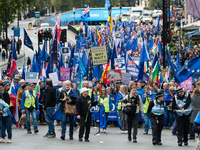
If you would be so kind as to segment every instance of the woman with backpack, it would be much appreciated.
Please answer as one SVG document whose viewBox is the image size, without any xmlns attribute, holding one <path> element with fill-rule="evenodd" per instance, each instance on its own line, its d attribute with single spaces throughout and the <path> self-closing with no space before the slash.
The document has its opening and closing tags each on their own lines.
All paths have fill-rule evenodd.
<svg viewBox="0 0 200 150">
<path fill-rule="evenodd" d="M 138 121 L 139 111 L 141 111 L 141 116 L 143 119 L 143 104 L 142 100 L 140 96 L 136 94 L 137 88 L 136 86 L 133 86 L 129 95 L 126 96 L 123 104 L 125 108 L 126 111 L 126 107 L 130 107 L 130 112 L 125 112 L 125 111 L 123 112 L 127 113 L 128 132 L 128 140 L 131 141 L 131 135 L 132 125 L 133 127 L 133 142 L 136 143 L 137 143 L 137 135 L 138 125 Z"/>
</svg>

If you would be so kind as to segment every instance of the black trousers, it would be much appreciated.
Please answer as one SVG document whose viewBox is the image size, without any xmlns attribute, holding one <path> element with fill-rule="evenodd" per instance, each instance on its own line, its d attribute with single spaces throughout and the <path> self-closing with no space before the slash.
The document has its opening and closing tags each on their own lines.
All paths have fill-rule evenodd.
<svg viewBox="0 0 200 150">
<path fill-rule="evenodd" d="M 178 133 L 177 138 L 178 138 L 178 142 L 188 142 L 188 133 L 190 120 L 189 119 L 190 116 L 188 115 L 189 116 L 182 115 L 184 116 L 178 116 L 176 113 L 175 115 L 177 123 L 177 129 Z"/>
<path fill-rule="evenodd" d="M 152 141 L 161 142 L 161 134 L 164 124 L 164 115 L 160 115 L 162 116 L 151 116 L 150 119 L 152 126 L 152 134 L 153 138 Z"/>
<path fill-rule="evenodd" d="M 87 120 L 85 123 L 86 116 L 81 116 L 80 123 L 79 135 L 79 139 L 82 139 L 85 131 L 85 139 L 89 139 L 90 130 L 91 122 L 91 114 L 89 114 L 87 118 Z M 85 130 L 86 128 L 86 132 Z"/>
<path fill-rule="evenodd" d="M 137 139 L 136 135 L 137 137 L 138 123 L 138 116 L 139 114 L 138 113 L 134 115 L 128 115 L 127 119 L 128 127 L 128 135 L 131 136 L 131 131 L 133 126 L 133 139 Z"/>
<path fill-rule="evenodd" d="M 40 123 L 43 122 L 45 122 L 45 114 L 44 114 L 42 105 L 39 105 L 39 108 L 40 112 L 39 117 Z"/>
</svg>

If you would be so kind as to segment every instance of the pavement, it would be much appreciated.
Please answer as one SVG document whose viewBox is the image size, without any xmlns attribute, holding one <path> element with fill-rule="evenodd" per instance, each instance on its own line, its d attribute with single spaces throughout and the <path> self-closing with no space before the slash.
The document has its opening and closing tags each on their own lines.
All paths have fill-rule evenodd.
<svg viewBox="0 0 200 150">
<path fill-rule="evenodd" d="M 25 54 L 25 51 L 24 50 L 20 50 L 20 54 L 17 54 L 17 60 L 24 58 Z M 8 62 L 8 59 L 5 59 L 5 61 L 2 61 L 2 59 L 0 59 L 0 67 L 7 66 Z M 9 57 L 9 56 L 8 55 L 8 57 Z"/>
<path fill-rule="evenodd" d="M 74 140 L 70 140 L 68 135 L 69 127 L 67 126 L 66 140 L 62 141 L 60 138 L 61 134 L 58 130 L 62 127 L 56 125 L 56 138 L 52 139 L 47 138 L 43 138 L 47 131 L 47 125 L 41 125 L 37 128 L 39 129 L 39 133 L 35 134 L 34 133 L 30 135 L 26 133 L 26 129 L 18 129 L 14 127 L 12 131 L 13 136 L 12 140 L 13 144 L 0 143 L 0 148 L 8 150 L 44 150 L 48 149 L 49 150 L 61 150 L 65 149 L 72 150 L 123 150 L 129 150 L 133 149 L 138 150 L 188 150 L 194 150 L 196 146 L 196 142 L 189 141 L 188 144 L 190 145 L 179 147 L 177 144 L 177 136 L 171 136 L 171 130 L 165 128 L 162 132 L 162 140 L 163 146 L 157 146 L 159 145 L 153 146 L 152 143 L 152 135 L 143 135 L 143 129 L 141 128 L 138 129 L 138 134 L 137 139 L 138 143 L 129 142 L 127 138 L 127 134 L 121 134 L 119 127 L 107 127 L 107 134 L 103 133 L 99 135 L 95 135 L 99 129 L 96 127 L 91 127 L 90 138 L 89 137 L 90 142 L 78 142 L 78 130 L 74 132 Z M 151 130 L 148 132 L 151 133 Z"/>
</svg>

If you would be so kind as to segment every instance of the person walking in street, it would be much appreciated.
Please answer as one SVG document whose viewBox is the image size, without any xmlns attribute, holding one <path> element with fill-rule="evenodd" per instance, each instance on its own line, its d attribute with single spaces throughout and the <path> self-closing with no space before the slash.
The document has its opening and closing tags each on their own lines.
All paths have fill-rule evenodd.
<svg viewBox="0 0 200 150">
<path fill-rule="evenodd" d="M 42 100 L 45 89 L 44 86 L 44 82 L 42 81 L 39 82 L 40 90 L 39 105 L 40 115 L 39 113 L 39 118 L 40 122 L 39 125 L 45 125 L 45 115 L 43 109 L 43 100 L 42 102 L 43 98 Z"/>
<path fill-rule="evenodd" d="M 149 123 L 150 115 L 148 112 L 149 103 L 155 98 L 155 93 L 150 90 L 150 86 L 145 86 L 145 92 L 142 98 L 144 111 L 144 122 L 145 124 L 144 129 L 144 133 L 142 134 L 148 134 L 149 127 Z"/>
<path fill-rule="evenodd" d="M 53 86 L 52 84 L 52 80 L 47 78 L 46 81 L 46 88 L 44 92 L 43 98 L 42 102 L 43 101 L 44 110 L 46 118 L 46 121 L 48 125 L 48 133 L 42 137 L 54 138 L 56 137 L 54 125 L 54 121 L 51 119 L 54 113 L 55 109 L 56 99 L 55 100 L 56 94 L 56 90 Z"/>
<path fill-rule="evenodd" d="M 65 89 L 63 88 L 60 94 L 60 100 L 61 104 L 60 109 L 62 112 L 62 124 L 61 129 L 62 127 L 61 133 L 61 137 L 59 137 L 63 140 L 65 140 L 66 127 L 67 123 L 67 119 L 69 118 L 70 127 L 69 128 L 69 139 L 72 140 L 73 140 L 73 134 L 74 120 L 74 116 L 72 115 L 66 115 L 64 109 L 65 109 L 65 105 L 67 101 L 67 105 L 76 105 L 76 101 L 78 97 L 78 93 L 73 89 L 71 87 L 71 81 L 68 80 L 63 83 L 64 85 L 65 83 Z"/>
<path fill-rule="evenodd" d="M 25 112 L 26 116 L 26 121 L 27 133 L 29 134 L 33 133 L 31 131 L 30 118 L 30 114 L 32 115 L 33 121 L 34 133 L 38 133 L 39 132 L 38 127 L 38 125 L 36 115 L 36 111 L 39 112 L 39 103 L 38 99 L 37 94 L 33 89 L 33 84 L 31 83 L 29 83 L 27 87 L 28 90 L 24 91 L 23 96 L 22 94 L 21 108 L 23 115 Z"/>
<path fill-rule="evenodd" d="M 165 115 L 164 108 L 165 110 L 164 103 L 164 94 L 163 92 L 160 92 L 156 93 L 156 95 L 155 100 L 154 100 L 149 103 L 148 112 L 150 115 L 150 119 L 152 126 L 152 138 L 153 136 L 152 143 L 154 145 L 162 145 L 161 140 L 161 134 L 164 124 L 164 113 Z"/>
<path fill-rule="evenodd" d="M 136 94 L 137 88 L 136 86 L 132 86 L 132 87 L 131 91 L 129 95 L 126 95 L 124 102 L 125 105 L 129 107 L 136 107 L 135 112 L 134 112 L 131 114 L 126 115 L 128 116 L 127 120 L 128 126 L 128 140 L 131 141 L 131 135 L 132 125 L 133 127 L 133 142 L 136 143 L 137 143 L 137 139 L 138 123 L 139 111 L 141 111 L 141 116 L 143 119 L 143 103 L 140 96 Z"/>
<path fill-rule="evenodd" d="M 123 113 L 123 105 L 122 107 L 123 102 L 125 99 L 125 98 L 129 93 L 128 94 L 128 89 L 126 85 L 122 85 L 121 84 L 120 89 L 118 93 L 115 105 L 117 108 L 119 113 L 121 125 L 122 133 L 126 133 L 128 132 L 127 129 L 127 114 Z"/>
<path fill-rule="evenodd" d="M 112 107 L 112 105 L 110 97 L 107 93 L 105 88 L 103 87 L 101 90 L 99 98 L 98 98 L 100 102 L 99 107 L 100 105 L 99 112 L 101 108 L 102 109 L 101 107 L 104 106 L 105 112 L 106 123 L 104 127 L 101 132 L 105 133 L 106 131 L 108 120 L 108 116 L 111 111 Z M 100 121 L 101 123 L 101 120 Z"/>
<path fill-rule="evenodd" d="M 189 145 L 188 144 L 188 137 L 189 123 L 190 123 L 189 119 L 191 112 L 191 99 L 190 94 L 186 93 L 184 93 L 183 88 L 179 87 L 176 91 L 177 94 L 173 97 L 172 105 L 172 109 L 174 113 L 175 111 L 175 116 L 177 123 L 177 127 L 178 135 L 177 133 L 178 142 L 178 146 L 182 146 L 183 141 L 185 146 Z"/>
<path fill-rule="evenodd" d="M 12 140 L 12 115 L 9 109 L 9 105 L 4 101 L 1 98 L 0 100 L 0 128 L 1 132 L 0 143 L 4 143 L 6 142 L 5 139 L 5 135 L 6 137 L 5 131 L 7 130 L 8 135 L 8 139 L 7 143 L 12 143 L 11 138 Z"/>
<path fill-rule="evenodd" d="M 82 88 L 80 92 L 81 96 L 77 99 L 76 106 L 77 111 L 78 115 L 77 114 L 77 119 L 80 119 L 80 123 L 79 136 L 79 141 L 82 141 L 83 135 L 86 128 L 85 137 L 85 142 L 89 142 L 89 136 L 90 132 L 91 120 L 92 116 L 91 109 L 92 106 L 96 106 L 97 105 L 99 101 L 96 101 L 92 100 L 88 94 L 88 89 L 84 87 L 85 88 Z"/>
</svg>

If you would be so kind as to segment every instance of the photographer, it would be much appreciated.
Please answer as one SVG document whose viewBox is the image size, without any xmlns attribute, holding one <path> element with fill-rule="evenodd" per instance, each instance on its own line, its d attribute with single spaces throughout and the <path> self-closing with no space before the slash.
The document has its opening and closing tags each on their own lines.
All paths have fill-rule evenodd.
<svg viewBox="0 0 200 150">
<path fill-rule="evenodd" d="M 69 118 L 70 127 L 69 130 L 69 139 L 72 140 L 73 140 L 73 132 L 74 120 L 74 116 L 70 115 L 66 115 L 64 109 L 65 109 L 66 101 L 68 105 L 76 105 L 76 99 L 78 98 L 78 94 L 75 90 L 71 88 L 71 81 L 68 80 L 63 83 L 65 88 L 63 88 L 60 94 L 60 101 L 58 102 L 61 102 L 60 110 L 63 112 L 62 115 L 62 124 L 61 129 L 62 127 L 61 136 L 60 138 L 63 140 L 65 140 L 65 135 L 67 122 L 67 118 Z"/>
<path fill-rule="evenodd" d="M 136 143 L 137 143 L 137 137 L 138 123 L 139 109 L 141 112 L 141 116 L 143 119 L 143 103 L 140 96 L 136 94 L 137 88 L 136 86 L 133 86 L 131 90 L 130 95 L 126 95 L 124 102 L 126 107 L 132 107 L 133 109 L 133 112 L 131 114 L 127 114 L 128 118 L 127 117 L 128 127 L 128 140 L 131 141 L 131 131 L 133 125 L 133 142 Z M 133 108 L 134 106 L 136 108 Z"/>
</svg>

